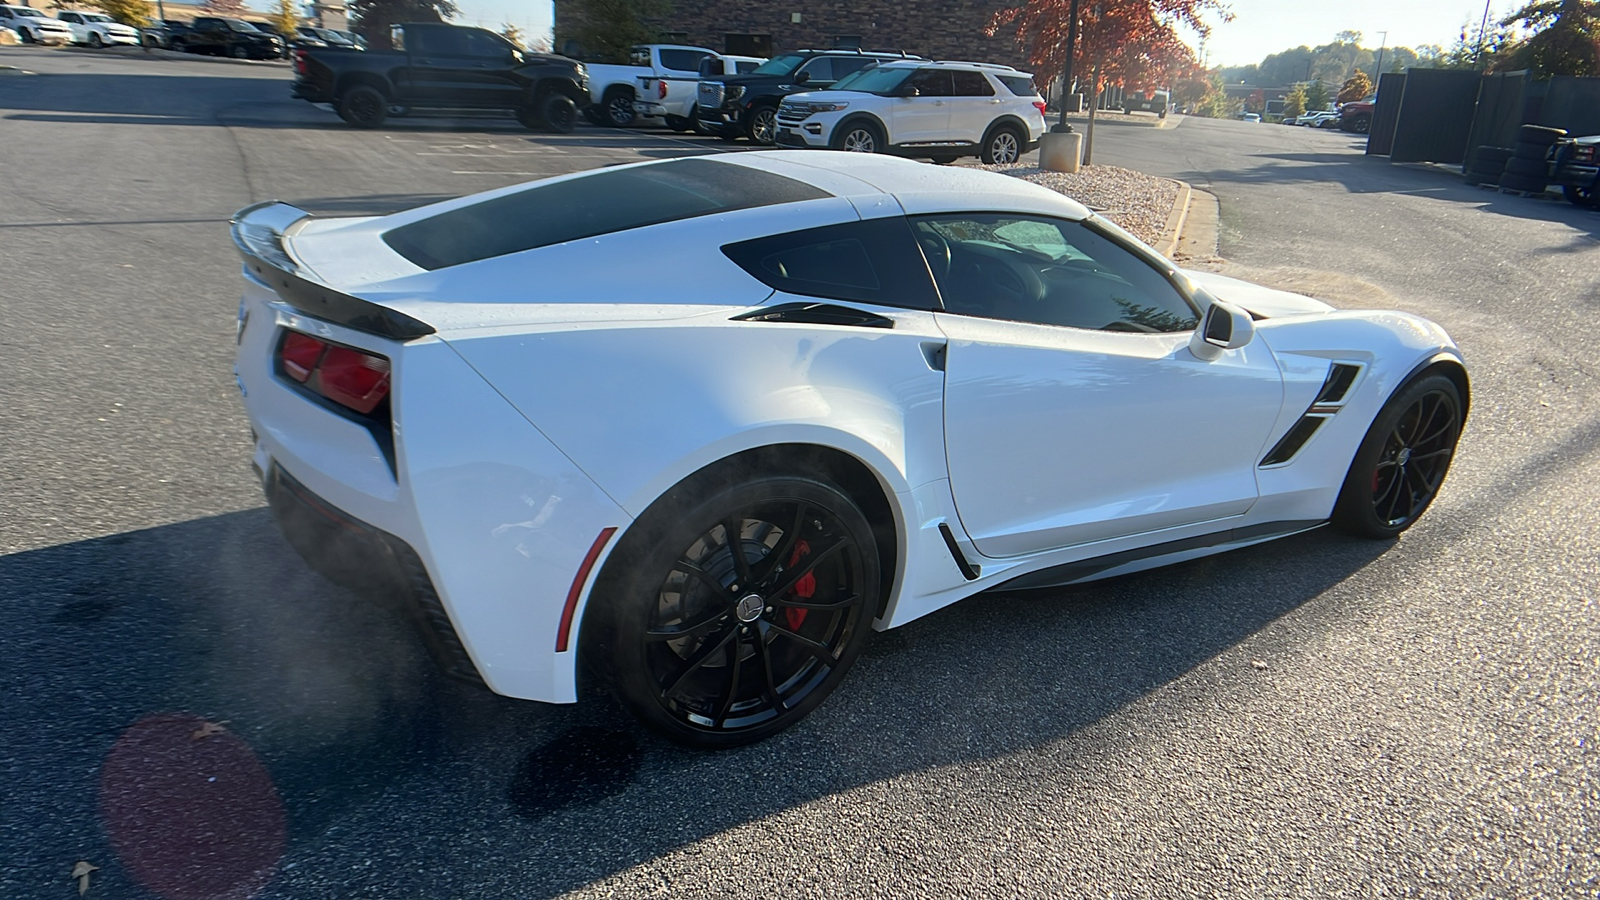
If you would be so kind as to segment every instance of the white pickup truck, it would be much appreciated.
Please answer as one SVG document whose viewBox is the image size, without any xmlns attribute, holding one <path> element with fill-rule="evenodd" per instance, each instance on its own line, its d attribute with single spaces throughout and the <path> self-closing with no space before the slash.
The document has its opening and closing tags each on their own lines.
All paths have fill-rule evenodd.
<svg viewBox="0 0 1600 900">
<path fill-rule="evenodd" d="M 650 44 L 634 46 L 629 52 L 630 65 L 589 64 L 587 68 L 593 104 L 584 111 L 593 124 L 621 127 L 633 124 L 637 116 L 634 107 L 641 78 L 679 78 L 697 81 L 700 61 L 716 54 L 709 49 L 683 45 Z"/>
<path fill-rule="evenodd" d="M 639 76 L 634 111 L 639 117 L 663 117 L 667 127 L 675 131 L 684 132 L 696 130 L 698 86 L 701 79 L 749 73 L 766 60 L 762 58 L 741 56 L 713 55 L 701 59 L 697 77 L 661 76 Z"/>
</svg>

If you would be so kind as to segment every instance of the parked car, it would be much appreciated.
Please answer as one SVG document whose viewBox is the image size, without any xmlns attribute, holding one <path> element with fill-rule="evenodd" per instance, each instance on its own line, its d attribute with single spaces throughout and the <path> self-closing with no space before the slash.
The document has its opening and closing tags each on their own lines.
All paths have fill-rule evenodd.
<svg viewBox="0 0 1600 900">
<path fill-rule="evenodd" d="M 47 16 L 42 10 L 22 6 L 0 5 L 0 25 L 16 32 L 23 43 L 38 43 L 52 45 L 65 45 L 73 42 L 73 32 L 66 22 Z"/>
<path fill-rule="evenodd" d="M 1124 114 L 1131 114 L 1139 111 L 1155 113 L 1159 118 L 1166 118 L 1169 105 L 1170 93 L 1163 90 L 1152 91 L 1150 96 L 1146 97 L 1142 91 L 1130 91 L 1124 98 L 1122 110 Z"/>
<path fill-rule="evenodd" d="M 1117 576 L 1331 525 L 1362 538 L 1392 539 L 1416 523 L 1441 490 L 1469 407 L 1468 377 L 1458 349 L 1439 325 L 1398 311 L 1362 312 L 1176 265 L 1062 194 L 1002 174 L 845 153 L 754 152 L 648 162 L 578 173 L 373 218 L 324 219 L 275 201 L 241 210 L 232 229 L 245 266 L 236 371 L 255 442 L 253 460 L 280 529 L 308 562 L 335 580 L 404 599 L 452 673 L 513 697 L 570 704 L 584 665 L 651 729 L 692 747 L 730 747 L 771 736 L 801 720 L 838 687 L 874 629 L 891 629 L 987 589 L 1049 587 Z"/>
<path fill-rule="evenodd" d="M 196 17 L 188 30 L 173 37 L 173 49 L 196 54 L 231 57 L 237 59 L 277 59 L 286 57 L 288 49 L 283 38 L 256 28 L 253 24 L 240 19 L 220 17 Z"/>
<path fill-rule="evenodd" d="M 186 35 L 192 30 L 188 23 L 176 20 L 163 20 L 141 30 L 141 44 L 146 47 L 165 49 L 174 49 L 182 36 Z"/>
<path fill-rule="evenodd" d="M 880 63 L 903 59 L 926 60 L 897 52 L 837 50 L 803 50 L 774 57 L 747 74 L 705 79 L 700 82 L 697 101 L 700 130 L 730 141 L 743 137 L 760 144 L 774 144 L 777 134 L 777 110 L 783 98 L 791 94 L 825 89 L 846 76 Z"/>
<path fill-rule="evenodd" d="M 1362 100 L 1349 102 L 1342 105 L 1339 110 L 1340 120 L 1338 127 L 1343 131 L 1361 134 L 1369 134 L 1376 104 L 1376 95 L 1370 95 Z"/>
<path fill-rule="evenodd" d="M 1322 110 L 1305 113 L 1297 119 L 1296 124 L 1307 127 L 1325 128 L 1330 127 L 1337 127 L 1340 116 L 1338 112 L 1329 110 Z"/>
<path fill-rule="evenodd" d="M 359 40 L 349 33 L 332 29 L 309 26 L 302 26 L 298 28 L 298 33 L 302 38 L 321 41 L 324 46 L 336 48 L 351 49 L 365 49 L 365 40 Z"/>
<path fill-rule="evenodd" d="M 1240 118 L 1242 121 L 1256 123 L 1261 123 L 1262 119 L 1259 114 L 1251 112 L 1241 113 Z"/>
<path fill-rule="evenodd" d="M 67 24 L 73 35 L 73 42 L 97 48 L 115 44 L 138 45 L 140 41 L 139 30 L 118 22 L 108 15 L 96 12 L 64 10 L 58 12 L 57 18 Z"/>
<path fill-rule="evenodd" d="M 1565 198 L 1574 205 L 1587 208 L 1600 207 L 1600 161 L 1600 136 L 1584 136 L 1560 142 L 1555 149 L 1555 168 L 1554 183 L 1561 184 Z"/>
<path fill-rule="evenodd" d="M 252 23 L 259 31 L 279 38 L 289 50 L 300 48 L 313 49 L 327 48 L 328 43 L 319 37 L 304 35 L 299 28 L 290 34 L 284 34 L 274 23 Z"/>
<path fill-rule="evenodd" d="M 330 103 L 347 123 L 364 128 L 379 127 L 393 110 L 492 109 L 512 111 L 524 126 L 565 133 L 573 130 L 578 109 L 589 102 L 585 65 L 562 56 L 521 50 L 499 35 L 485 29 L 432 23 L 412 23 L 394 27 L 394 50 L 304 49 L 295 51 L 295 79 L 290 95 L 314 103 Z"/>
<path fill-rule="evenodd" d="M 1034 86 L 1033 76 L 1008 66 L 947 62 L 892 61 L 845 76 L 827 90 L 797 93 L 785 98 L 778 109 L 776 143 L 781 146 L 883 153 L 949 162 L 963 156 L 980 156 L 986 164 L 1011 164 L 1035 146 L 1045 130 L 1045 103 Z"/>
<path fill-rule="evenodd" d="M 630 49 L 629 65 L 589 64 L 589 91 L 593 102 L 588 108 L 586 117 L 595 125 L 622 127 L 633 124 L 639 114 L 635 111 L 635 102 L 639 97 L 640 79 L 678 79 L 698 81 L 698 72 L 701 61 L 716 54 L 707 48 L 670 44 L 640 44 Z"/>
<path fill-rule="evenodd" d="M 634 108 L 636 115 L 642 117 L 661 117 L 667 127 L 677 131 L 694 131 L 697 117 L 698 84 L 701 79 L 751 72 L 766 60 L 760 58 L 739 56 L 714 55 L 701 58 L 698 71 L 694 77 L 640 75 Z"/>
</svg>

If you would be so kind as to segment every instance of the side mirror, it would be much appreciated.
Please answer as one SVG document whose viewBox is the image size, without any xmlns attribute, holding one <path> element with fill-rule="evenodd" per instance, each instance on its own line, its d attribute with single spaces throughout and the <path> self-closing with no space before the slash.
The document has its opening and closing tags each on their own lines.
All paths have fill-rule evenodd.
<svg viewBox="0 0 1600 900">
<path fill-rule="evenodd" d="M 1194 356 L 1207 362 L 1219 358 L 1224 351 L 1242 348 L 1253 340 L 1254 326 L 1252 317 L 1243 309 L 1222 301 L 1213 301 L 1200 326 L 1191 337 L 1190 348 Z"/>
<path fill-rule="evenodd" d="M 914 98 L 920 96 L 920 90 L 913 85 L 905 84 L 895 91 L 895 96 L 901 98 Z"/>
<path fill-rule="evenodd" d="M 811 74 L 808 72 L 801 72 L 796 75 L 794 82 L 797 84 L 805 84 L 811 81 Z"/>
</svg>

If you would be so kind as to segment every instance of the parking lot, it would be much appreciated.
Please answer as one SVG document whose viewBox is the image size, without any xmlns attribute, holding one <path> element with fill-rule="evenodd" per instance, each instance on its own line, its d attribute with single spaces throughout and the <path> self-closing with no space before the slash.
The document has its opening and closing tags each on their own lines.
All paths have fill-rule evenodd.
<svg viewBox="0 0 1600 900">
<path fill-rule="evenodd" d="M 1600 411 L 1593 358 L 1600 230 L 1592 213 L 1465 188 L 1456 176 L 1363 158 L 1349 134 L 1195 119 L 1174 130 L 1112 125 L 1097 133 L 1097 160 L 1186 180 L 1220 197 L 1226 271 L 1327 295 L 1337 305 L 1406 308 L 1448 327 L 1474 369 L 1474 409 L 1451 480 L 1426 520 L 1393 545 L 1317 533 L 1079 589 L 981 595 L 874 639 L 839 693 L 797 728 L 755 746 L 712 755 L 679 750 L 644 733 L 602 695 L 570 708 L 505 700 L 441 678 L 406 621 L 317 577 L 280 538 L 250 470 L 250 439 L 231 372 L 240 274 L 225 222 L 238 207 L 276 197 L 323 214 L 370 214 L 595 166 L 729 149 L 718 141 L 645 128 L 540 135 L 505 120 L 417 120 L 362 132 L 288 95 L 288 66 L 4 46 L 0 63 L 40 73 L 0 77 L 0 711 L 0 896 L 71 897 L 76 862 L 97 865 L 89 897 L 261 896 L 267 898 L 619 896 L 1594 897 L 1600 890 L 1600 808 L 1595 711 L 1600 702 Z M 228 858 L 173 859 L 185 818 L 127 801 L 130 786 L 168 773 L 129 772 L 130 750 L 164 740 L 174 769 L 208 764 L 219 778 L 202 823 L 236 837 Z"/>
</svg>

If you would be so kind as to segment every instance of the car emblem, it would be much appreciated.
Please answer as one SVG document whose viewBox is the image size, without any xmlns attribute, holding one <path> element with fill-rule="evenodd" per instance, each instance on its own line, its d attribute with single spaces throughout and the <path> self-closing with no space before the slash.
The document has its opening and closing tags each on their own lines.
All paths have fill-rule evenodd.
<svg viewBox="0 0 1600 900">
<path fill-rule="evenodd" d="M 736 612 L 740 621 L 744 623 L 754 622 L 761 614 L 764 608 L 764 601 L 758 594 L 749 594 L 741 599 L 736 608 Z"/>
<path fill-rule="evenodd" d="M 1397 460 L 1398 465 L 1403 467 L 1403 466 L 1407 465 L 1412 455 L 1412 451 L 1411 448 L 1404 448 L 1399 454 Z"/>
</svg>

